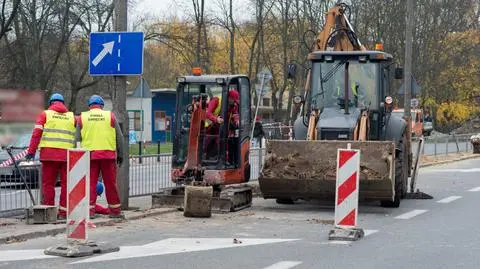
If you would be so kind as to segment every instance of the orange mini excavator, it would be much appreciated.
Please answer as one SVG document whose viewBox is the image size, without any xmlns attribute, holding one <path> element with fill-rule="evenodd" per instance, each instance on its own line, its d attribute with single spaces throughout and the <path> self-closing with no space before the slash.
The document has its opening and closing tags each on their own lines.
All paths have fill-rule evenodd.
<svg viewBox="0 0 480 269">
<path fill-rule="evenodd" d="M 195 74 L 178 78 L 175 120 L 175 131 L 173 149 L 171 179 L 177 186 L 166 189 L 161 193 L 154 194 L 152 198 L 153 207 L 181 206 L 184 201 L 185 191 L 185 186 L 190 185 L 213 186 L 212 204 L 212 211 L 223 212 L 237 211 L 251 206 L 252 198 L 252 188 L 245 184 L 250 178 L 250 165 L 249 161 L 250 149 L 250 134 L 252 126 L 251 115 L 250 81 L 246 75 L 201 75 Z M 225 121 L 217 126 L 217 133 L 207 133 L 207 127 L 210 123 L 206 116 L 208 102 L 216 96 L 221 104 L 219 114 Z M 236 89 L 240 95 L 238 109 L 239 125 L 234 125 L 228 118 L 228 93 L 230 89 Z"/>
</svg>

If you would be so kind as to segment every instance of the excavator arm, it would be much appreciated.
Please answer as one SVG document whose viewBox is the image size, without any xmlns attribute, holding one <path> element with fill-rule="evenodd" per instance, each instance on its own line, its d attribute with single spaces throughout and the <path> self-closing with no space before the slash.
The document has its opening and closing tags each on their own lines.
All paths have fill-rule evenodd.
<svg viewBox="0 0 480 269">
<path fill-rule="evenodd" d="M 320 51 L 352 51 L 367 50 L 360 42 L 350 24 L 345 13 L 345 12 L 348 7 L 345 3 L 340 3 L 331 9 L 326 13 L 325 24 L 322 30 L 318 33 L 315 50 Z"/>
<path fill-rule="evenodd" d="M 316 40 L 315 51 L 365 51 L 366 49 L 361 43 L 354 31 L 345 13 L 349 7 L 345 3 L 341 3 L 333 7 L 326 13 L 325 24 L 323 28 L 319 33 Z M 315 110 L 310 113 L 309 117 L 307 135 L 307 140 L 316 140 L 317 136 L 316 125 L 320 114 L 318 110 Z M 363 113 L 359 125 L 356 127 L 354 140 L 366 140 L 367 136 L 368 117 L 367 113 Z M 307 82 L 305 96 L 307 96 L 310 89 L 310 80 L 311 70 L 309 70 L 307 77 Z"/>
</svg>

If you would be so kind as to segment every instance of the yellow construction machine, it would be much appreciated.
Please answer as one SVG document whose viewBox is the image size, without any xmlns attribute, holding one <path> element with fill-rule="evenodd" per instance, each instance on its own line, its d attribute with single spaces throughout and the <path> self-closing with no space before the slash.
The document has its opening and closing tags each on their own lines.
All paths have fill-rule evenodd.
<svg viewBox="0 0 480 269">
<path fill-rule="evenodd" d="M 403 68 L 393 68 L 394 61 L 392 55 L 384 52 L 381 44 L 377 44 L 375 50 L 367 50 L 360 42 L 351 26 L 346 14 L 349 7 L 343 3 L 337 5 L 327 12 L 325 25 L 318 35 L 315 48 L 307 57 L 311 66 L 308 72 L 304 96 L 294 96 L 294 103 L 301 108 L 299 115 L 294 124 L 294 140 L 267 140 L 265 162 L 259 176 L 259 184 L 264 199 L 277 199 L 277 203 L 291 203 L 298 199 L 335 200 L 335 189 L 337 150 L 351 144 L 352 149 L 361 149 L 359 199 L 380 201 L 383 207 L 398 207 L 407 193 L 408 176 L 412 173 L 412 159 L 411 148 L 405 147 L 407 126 L 406 121 L 400 117 L 392 117 L 391 79 L 403 79 Z"/>
</svg>

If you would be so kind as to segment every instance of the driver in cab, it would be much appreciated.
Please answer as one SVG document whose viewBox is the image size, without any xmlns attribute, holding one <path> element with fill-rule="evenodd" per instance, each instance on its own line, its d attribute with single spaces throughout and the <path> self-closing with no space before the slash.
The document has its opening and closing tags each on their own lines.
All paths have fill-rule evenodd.
<svg viewBox="0 0 480 269">
<path fill-rule="evenodd" d="M 224 119 L 220 116 L 222 99 L 221 96 L 213 96 L 209 102 L 207 107 L 206 116 L 207 120 L 205 122 L 206 133 L 207 135 L 205 148 L 207 153 L 207 158 L 215 156 L 219 146 L 219 137 L 220 125 L 224 123 Z M 239 109 L 238 105 L 239 99 L 239 94 L 236 88 L 231 86 L 228 95 L 228 104 L 229 104 L 227 116 L 229 120 L 228 122 L 229 137 L 235 136 L 235 130 L 238 129 L 239 123 Z M 230 160 L 228 152 L 228 144 L 227 147 L 227 160 Z M 234 154 L 230 154 L 231 157 Z"/>
<path fill-rule="evenodd" d="M 365 97 L 364 90 L 359 81 L 352 79 L 351 78 L 349 85 L 350 86 L 349 93 L 349 99 L 353 98 L 355 101 L 355 105 L 359 108 L 365 108 Z M 345 91 L 344 80 L 342 79 L 337 79 L 337 85 L 334 98 L 339 101 L 345 97 Z"/>
</svg>

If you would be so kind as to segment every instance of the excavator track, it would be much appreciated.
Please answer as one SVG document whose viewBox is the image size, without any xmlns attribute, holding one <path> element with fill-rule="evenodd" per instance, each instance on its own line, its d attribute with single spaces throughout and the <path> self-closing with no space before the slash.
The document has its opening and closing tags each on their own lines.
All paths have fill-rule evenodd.
<svg viewBox="0 0 480 269">
<path fill-rule="evenodd" d="M 245 184 L 235 184 L 222 187 L 221 190 L 215 189 L 212 198 L 212 213 L 224 213 L 235 212 L 250 207 L 252 203 L 252 188 Z M 185 190 L 185 186 L 179 186 L 166 189 L 159 193 L 152 195 L 152 208 L 177 208 L 182 211 L 184 207 Z"/>
</svg>

